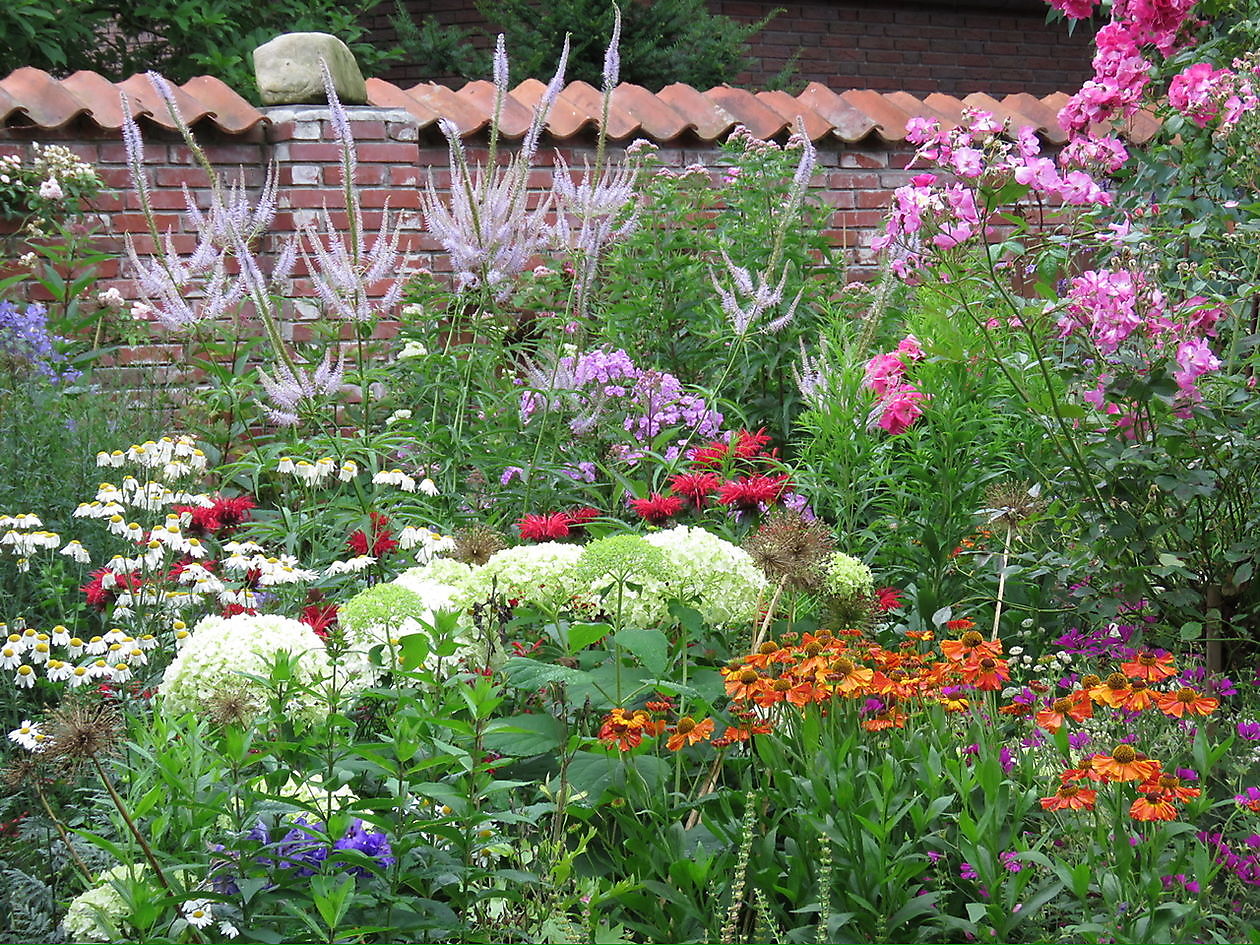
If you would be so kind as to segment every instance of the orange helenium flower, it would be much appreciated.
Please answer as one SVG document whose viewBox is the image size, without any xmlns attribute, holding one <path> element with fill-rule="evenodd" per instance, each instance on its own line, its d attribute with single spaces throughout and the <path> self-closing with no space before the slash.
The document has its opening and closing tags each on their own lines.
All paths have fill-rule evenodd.
<svg viewBox="0 0 1260 945">
<path fill-rule="evenodd" d="M 1096 802 L 1097 790 L 1081 788 L 1074 781 L 1062 784 L 1054 796 L 1040 799 L 1041 806 L 1046 810 L 1093 810 Z"/>
<path fill-rule="evenodd" d="M 1089 695 L 1095 701 L 1104 703 L 1113 708 L 1120 708 L 1129 695 L 1129 681 L 1125 675 L 1117 672 L 1109 675 L 1106 680 L 1091 689 Z"/>
<path fill-rule="evenodd" d="M 943 654 L 950 660 L 956 662 L 987 657 L 996 658 L 1002 654 L 1002 645 L 999 640 L 987 641 L 982 634 L 974 630 L 969 630 L 956 640 L 941 640 L 940 645 Z"/>
<path fill-rule="evenodd" d="M 1160 762 L 1154 759 L 1140 758 L 1137 751 L 1129 745 L 1122 744 L 1113 749 L 1112 756 L 1096 755 L 1093 759 L 1093 766 L 1105 779 L 1116 782 L 1143 781 L 1150 779 L 1160 769 Z"/>
<path fill-rule="evenodd" d="M 1121 669 L 1130 677 L 1143 680 L 1149 683 L 1161 681 L 1177 674 L 1173 662 L 1173 656 L 1169 654 L 1157 656 L 1147 651 L 1141 651 L 1132 661 L 1121 663 Z"/>
<path fill-rule="evenodd" d="M 1207 715 L 1216 709 L 1219 704 L 1218 699 L 1202 695 L 1195 690 L 1188 687 L 1184 687 L 1173 692 L 1164 694 L 1158 697 L 1159 708 L 1166 714 L 1180 718 L 1187 714 L 1194 715 Z"/>
<path fill-rule="evenodd" d="M 986 656 L 976 661 L 965 664 L 961 673 L 963 680 L 977 689 L 984 691 L 996 691 L 1001 689 L 1005 681 L 1009 681 L 1010 677 L 1008 665 L 1006 660 Z"/>
<path fill-rule="evenodd" d="M 1145 681 L 1137 678 L 1131 685 L 1127 693 L 1121 701 L 1119 707 L 1131 711 L 1143 711 L 1157 703 L 1158 692 L 1151 689 Z"/>
<path fill-rule="evenodd" d="M 665 746 L 672 751 L 676 751 L 687 745 L 693 745 L 709 739 L 712 735 L 714 728 L 714 722 L 712 718 L 707 718 L 697 724 L 690 716 L 685 716 L 679 719 Z"/>
<path fill-rule="evenodd" d="M 1037 712 L 1035 720 L 1037 725 L 1054 733 L 1070 718 L 1077 722 L 1081 722 L 1092 716 L 1092 704 L 1087 693 L 1078 690 L 1069 696 L 1057 699 L 1048 707 Z"/>
<path fill-rule="evenodd" d="M 756 693 L 764 689 L 766 684 L 761 675 L 755 669 L 749 668 L 727 671 L 725 683 L 726 694 L 733 700 L 743 700 L 752 698 Z"/>
<path fill-rule="evenodd" d="M 1170 821 L 1176 819 L 1176 809 L 1172 803 L 1166 800 L 1158 793 L 1139 794 L 1130 807 L 1130 813 L 1133 819 L 1141 821 Z"/>
<path fill-rule="evenodd" d="M 1157 794 L 1167 801 L 1186 801 L 1200 796 L 1202 790 L 1183 784 L 1178 776 L 1164 773 L 1139 785 L 1138 790 L 1139 794 Z"/>
</svg>

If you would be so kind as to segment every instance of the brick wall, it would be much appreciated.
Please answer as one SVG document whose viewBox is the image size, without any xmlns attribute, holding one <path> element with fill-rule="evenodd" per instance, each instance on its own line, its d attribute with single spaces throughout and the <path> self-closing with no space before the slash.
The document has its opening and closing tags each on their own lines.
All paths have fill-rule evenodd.
<svg viewBox="0 0 1260 945">
<path fill-rule="evenodd" d="M 280 185 L 279 212 L 272 232 L 260 249 L 264 257 L 274 257 L 285 238 L 317 220 L 320 210 L 342 206 L 340 155 L 324 108 L 300 106 L 266 109 L 270 122 L 239 138 L 200 131 L 197 135 L 210 159 L 229 180 L 242 170 L 250 187 L 261 185 L 269 160 L 277 162 Z M 383 206 L 400 215 L 408 266 L 449 273 L 450 263 L 438 244 L 423 231 L 418 187 L 432 173 L 439 188 L 449 187 L 447 147 L 435 128 L 418 129 L 414 118 L 404 110 L 359 107 L 348 109 L 359 155 L 358 180 L 368 233 L 379 227 Z M 910 174 L 903 169 L 911 153 L 903 146 L 884 146 L 876 141 L 853 147 L 834 140 L 820 144 L 814 193 L 834 210 L 827 233 L 859 275 L 871 267 L 869 240 L 882 220 L 891 190 L 905 182 Z M 0 131 L 0 152 L 28 152 L 32 140 L 63 143 L 97 166 L 113 192 L 102 197 L 97 209 L 107 245 L 121 253 L 125 234 L 131 234 L 142 252 L 152 249 L 136 195 L 130 189 L 122 142 L 75 124 L 56 132 L 25 132 L 11 128 Z M 196 241 L 182 217 L 185 184 L 205 207 L 209 190 L 178 136 L 149 125 L 144 128 L 146 169 L 152 189 L 151 199 L 160 226 L 171 229 L 177 250 L 188 252 Z M 290 289 L 299 302 L 285 310 L 286 334 L 296 341 L 309 340 L 318 311 L 300 259 Z M 659 157 L 666 166 L 679 169 L 695 163 L 715 168 L 720 164 L 718 148 L 698 140 L 663 144 Z M 160 329 L 153 344 L 118 352 L 114 362 L 121 367 L 183 360 Z M 592 137 L 544 143 L 542 165 L 547 168 L 556 147 L 573 168 L 593 159 L 595 141 Z M 99 289 L 115 286 L 129 299 L 137 298 L 134 284 L 116 262 L 107 265 Z M 485 138 L 467 140 L 471 161 L 485 159 Z M 392 336 L 399 324 L 386 318 L 378 327 L 378 336 Z M 550 173 L 535 173 L 530 184 L 540 188 L 548 184 Z M 609 146 L 615 161 L 628 141 Z M 344 232 L 344 213 L 334 212 L 334 219 Z"/>
<path fill-rule="evenodd" d="M 784 11 L 750 41 L 758 67 L 737 77 L 732 84 L 746 88 L 765 88 L 796 55 L 794 82 L 818 81 L 833 89 L 870 88 L 883 91 L 940 92 L 960 97 L 978 91 L 996 94 L 1027 92 L 1039 97 L 1058 91 L 1074 92 L 1090 75 L 1092 31 L 1082 22 L 1070 37 L 1063 23 L 1045 24 L 1045 6 L 1036 0 L 1007 0 L 1003 2 L 892 2 L 885 0 L 778 2 L 771 0 L 706 0 L 710 11 L 744 22 L 756 22 L 778 7 Z M 467 0 L 404 0 L 417 23 L 432 15 L 443 25 L 483 31 L 495 30 Z M 401 85 L 434 80 L 459 87 L 465 80 L 421 62 L 394 66 L 382 76 Z M 376 42 L 390 45 L 396 40 L 390 21 L 396 0 L 387 0 L 364 18 Z M 474 44 L 484 48 L 490 41 L 479 35 Z"/>
</svg>

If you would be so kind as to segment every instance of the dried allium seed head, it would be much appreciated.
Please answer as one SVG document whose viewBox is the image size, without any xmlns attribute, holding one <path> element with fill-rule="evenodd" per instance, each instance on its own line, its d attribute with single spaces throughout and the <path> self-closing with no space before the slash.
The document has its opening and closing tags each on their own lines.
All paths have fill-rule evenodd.
<svg viewBox="0 0 1260 945">
<path fill-rule="evenodd" d="M 104 704 L 65 703 L 53 714 L 50 721 L 50 746 L 46 751 L 51 761 L 69 767 L 75 767 L 87 761 L 110 755 L 116 751 L 123 734 L 120 718 L 112 707 Z"/>
<path fill-rule="evenodd" d="M 1024 482 L 1004 480 L 991 486 L 986 492 L 986 508 L 980 513 L 988 515 L 990 523 L 996 522 L 1013 529 L 1017 529 L 1028 520 L 1034 517 L 1045 507 L 1045 503 L 1039 498 L 1039 489 Z"/>
<path fill-rule="evenodd" d="M 829 530 L 819 521 L 806 521 L 798 512 L 780 509 L 773 512 L 743 546 L 761 570 L 774 582 L 785 580 L 789 586 L 799 589 L 812 589 L 821 586 L 826 559 L 835 549 L 835 540 Z"/>
<path fill-rule="evenodd" d="M 456 560 L 466 564 L 477 566 L 484 565 L 492 555 L 506 547 L 502 537 L 495 531 L 484 525 L 476 525 L 469 528 L 460 530 L 455 533 L 455 547 L 451 556 Z"/>
<path fill-rule="evenodd" d="M 256 718 L 260 710 L 258 705 L 244 689 L 237 688 L 222 690 L 214 694 L 205 704 L 209 717 L 214 723 L 225 726 L 240 725 Z"/>
</svg>

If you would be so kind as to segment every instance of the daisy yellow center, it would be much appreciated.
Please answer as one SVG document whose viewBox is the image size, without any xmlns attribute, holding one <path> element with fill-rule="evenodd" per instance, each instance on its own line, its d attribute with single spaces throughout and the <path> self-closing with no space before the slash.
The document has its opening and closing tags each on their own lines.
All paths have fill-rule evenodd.
<svg viewBox="0 0 1260 945">
<path fill-rule="evenodd" d="M 961 642 L 965 647 L 972 648 L 976 647 L 984 642 L 983 635 L 977 631 L 972 630 L 963 634 L 961 638 Z"/>
<path fill-rule="evenodd" d="M 757 681 L 759 675 L 754 669 L 747 668 L 740 671 L 738 675 L 738 680 L 739 682 L 747 685 Z"/>
<path fill-rule="evenodd" d="M 678 720 L 676 730 L 678 734 L 687 734 L 694 730 L 696 726 L 696 722 L 690 717 L 684 716 Z"/>
<path fill-rule="evenodd" d="M 1125 745 L 1120 745 L 1115 748 L 1112 757 L 1118 763 L 1124 765 L 1130 764 L 1137 759 L 1137 752 L 1131 746 Z"/>
</svg>

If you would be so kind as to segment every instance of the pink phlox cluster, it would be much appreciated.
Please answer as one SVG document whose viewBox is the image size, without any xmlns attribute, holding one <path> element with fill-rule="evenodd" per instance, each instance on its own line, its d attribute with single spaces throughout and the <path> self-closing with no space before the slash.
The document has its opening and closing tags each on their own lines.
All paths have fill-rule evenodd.
<svg viewBox="0 0 1260 945">
<path fill-rule="evenodd" d="M 1240 70 L 1217 69 L 1207 62 L 1197 63 L 1185 69 L 1171 80 L 1168 93 L 1169 105 L 1201 127 L 1206 127 L 1218 119 L 1222 130 L 1231 128 L 1244 113 L 1254 110 L 1260 103 L 1254 83 L 1256 76 L 1255 67 L 1237 60 L 1233 65 Z"/>
<path fill-rule="evenodd" d="M 1079 148 L 1062 167 L 1041 154 L 1041 142 L 1032 127 L 1017 128 L 1011 140 L 1000 136 L 1006 127 L 988 112 L 969 111 L 961 124 L 946 132 L 938 121 L 917 117 L 907 123 L 906 139 L 917 146 L 915 162 L 926 162 L 955 179 L 949 182 L 933 171 L 920 173 L 894 192 L 893 205 L 885 230 L 874 237 L 871 246 L 877 252 L 892 248 L 896 254 L 891 268 L 904 278 L 923 266 L 931 249 L 950 251 L 989 231 L 993 212 L 977 199 L 978 188 L 1015 180 L 1040 200 L 1076 206 L 1110 206 L 1113 197 L 1084 168 L 1116 169 L 1128 156 L 1116 139 L 1105 139 L 1088 148 Z"/>
<path fill-rule="evenodd" d="M 894 351 L 875 355 L 866 364 L 863 385 L 875 394 L 876 399 L 868 416 L 867 423 L 869 429 L 881 428 L 893 436 L 904 432 L 923 414 L 922 404 L 930 398 L 905 377 L 909 364 L 922 360 L 924 354 L 921 345 L 913 335 L 906 335 Z"/>
<path fill-rule="evenodd" d="M 1196 0 L 1114 0 L 1111 20 L 1094 37 L 1097 51 L 1093 61 L 1094 74 L 1060 111 L 1059 121 L 1071 138 L 1092 136 L 1091 125 L 1131 116 L 1139 110 L 1144 92 L 1149 84 L 1153 64 L 1145 52 L 1152 47 L 1160 56 L 1169 57 L 1181 44 Z"/>
<path fill-rule="evenodd" d="M 1048 0 L 1051 6 L 1061 11 L 1068 17 L 1074 19 L 1085 19 L 1091 17 L 1097 4 L 1097 0 Z"/>
<path fill-rule="evenodd" d="M 1058 322 L 1060 337 L 1068 337 L 1083 327 L 1096 348 L 1104 355 L 1114 354 L 1120 345 L 1151 318 L 1162 316 L 1162 295 L 1148 283 L 1143 275 L 1126 270 L 1101 269 L 1086 272 L 1071 281 L 1065 309 Z"/>
</svg>

